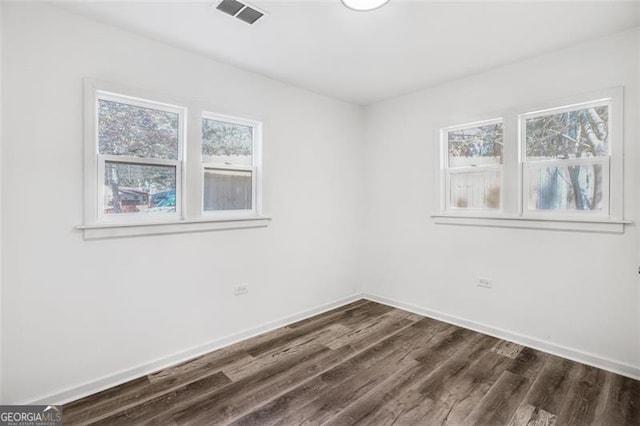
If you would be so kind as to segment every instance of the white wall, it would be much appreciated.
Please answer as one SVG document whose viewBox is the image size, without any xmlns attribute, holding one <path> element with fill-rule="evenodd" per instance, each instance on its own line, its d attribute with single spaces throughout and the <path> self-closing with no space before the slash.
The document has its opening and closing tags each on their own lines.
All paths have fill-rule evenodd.
<svg viewBox="0 0 640 426">
<path fill-rule="evenodd" d="M 239 332 L 358 293 L 356 270 L 357 230 L 360 217 L 362 175 L 362 109 L 317 95 L 46 6 L 34 4 L 5 4 L 3 22 L 3 156 L 2 160 L 4 252 L 2 323 L 4 402 L 28 401 L 72 388 Z M 86 241 L 74 227 L 82 222 L 82 98 L 83 76 L 220 105 L 220 112 L 264 119 L 264 208 L 273 219 L 269 228 L 94 241 Z M 241 297 L 232 297 L 232 285 L 248 282 L 251 293 Z"/>
<path fill-rule="evenodd" d="M 632 30 L 370 106 L 366 111 L 366 239 L 362 240 L 366 266 L 362 271 L 366 292 L 418 307 L 517 335 L 577 354 L 586 360 L 590 354 L 599 359 L 612 361 L 609 365 L 640 374 L 640 315 L 638 267 L 637 225 L 628 226 L 623 235 L 440 225 L 435 225 L 429 215 L 437 211 L 435 190 L 437 143 L 435 136 L 437 123 L 465 122 L 481 114 L 617 86 L 625 86 L 625 219 L 640 221 L 638 210 L 638 85 L 638 30 Z M 475 277 L 490 277 L 494 282 L 494 289 L 476 288 Z"/>
</svg>

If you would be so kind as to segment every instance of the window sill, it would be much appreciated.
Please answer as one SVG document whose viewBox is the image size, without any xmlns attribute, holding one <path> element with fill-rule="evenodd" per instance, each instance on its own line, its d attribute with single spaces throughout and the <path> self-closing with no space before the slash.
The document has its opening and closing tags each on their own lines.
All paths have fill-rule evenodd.
<svg viewBox="0 0 640 426">
<path fill-rule="evenodd" d="M 597 232 L 606 233 L 624 233 L 624 226 L 633 223 L 630 221 L 620 220 L 616 220 L 605 218 L 582 218 L 568 219 L 510 216 L 468 216 L 444 214 L 431 215 L 436 224 L 457 225 L 513 228 L 570 231 Z"/>
<path fill-rule="evenodd" d="M 208 218 L 185 220 L 179 220 L 168 222 L 140 223 L 113 223 L 89 225 L 80 225 L 75 228 L 83 231 L 85 240 L 89 240 L 141 236 L 199 232 L 222 230 L 238 229 L 266 227 L 272 218 L 260 216 L 250 216 L 252 217 L 234 218 Z"/>
</svg>

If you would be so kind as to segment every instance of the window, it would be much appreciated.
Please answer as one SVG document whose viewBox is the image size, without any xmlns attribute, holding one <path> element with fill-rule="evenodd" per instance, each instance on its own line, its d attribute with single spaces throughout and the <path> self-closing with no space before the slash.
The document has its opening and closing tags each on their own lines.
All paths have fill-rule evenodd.
<svg viewBox="0 0 640 426">
<path fill-rule="evenodd" d="M 524 166 L 523 206 L 527 212 L 560 212 L 564 214 L 581 213 L 591 213 L 605 216 L 609 215 L 609 165 L 610 161 L 609 142 L 609 99 L 579 105 L 557 108 L 545 111 L 522 114 L 520 118 L 521 127 L 522 159 Z"/>
<path fill-rule="evenodd" d="M 97 144 L 98 172 L 102 185 L 99 185 L 98 208 L 99 220 L 104 221 L 128 219 L 149 216 L 172 218 L 180 217 L 182 196 L 181 189 L 184 128 L 184 109 L 177 107 L 120 96 L 103 92 L 97 92 Z"/>
<path fill-rule="evenodd" d="M 85 84 L 85 224 L 77 227 L 85 231 L 85 238 L 100 238 L 118 236 L 266 226 L 268 219 L 260 215 L 261 142 L 263 126 L 260 122 L 204 112 L 204 108 L 188 102 L 169 100 L 153 94 L 142 94 L 106 83 L 98 83 L 87 80 Z"/>
<path fill-rule="evenodd" d="M 260 123 L 251 121 L 205 113 L 202 120 L 202 153 L 203 175 L 203 209 L 204 213 L 255 212 L 257 202 L 256 198 L 257 180 L 257 164 L 258 154 L 256 147 L 261 131 Z"/>
<path fill-rule="evenodd" d="M 499 210 L 501 206 L 501 200 L 503 149 L 503 128 L 502 119 L 487 121 L 448 128 L 443 131 L 443 141 L 446 146 L 444 162 L 445 166 L 445 204 L 447 210 Z"/>
<path fill-rule="evenodd" d="M 504 118 L 444 127 L 440 130 L 441 146 L 439 192 L 441 213 L 434 215 L 437 223 L 448 223 L 585 230 L 589 227 L 619 232 L 627 222 L 623 220 L 622 153 L 622 89 L 618 88 L 537 105 L 533 107 L 505 110 L 500 115 Z M 565 224 L 581 222 L 588 225 Z"/>
</svg>

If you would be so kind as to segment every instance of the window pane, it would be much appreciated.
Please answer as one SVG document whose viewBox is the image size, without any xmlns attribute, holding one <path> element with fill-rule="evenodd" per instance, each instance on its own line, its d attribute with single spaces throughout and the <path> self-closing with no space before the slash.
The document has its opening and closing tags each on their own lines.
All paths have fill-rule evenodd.
<svg viewBox="0 0 640 426">
<path fill-rule="evenodd" d="M 98 111 L 99 150 L 100 154 L 121 155 L 145 158 L 178 159 L 179 133 L 179 114 L 100 99 Z"/>
<path fill-rule="evenodd" d="M 252 165 L 253 128 L 248 126 L 208 119 L 202 119 L 202 161 L 205 163 L 212 163 L 242 165 Z"/>
<path fill-rule="evenodd" d="M 583 165 L 535 168 L 529 170 L 529 210 L 555 210 L 574 211 L 601 210 L 603 205 L 603 168 L 601 164 L 595 165 Z"/>
<path fill-rule="evenodd" d="M 454 173 L 450 174 L 450 206 L 457 208 L 490 209 L 500 209 L 501 174 L 500 171 L 488 171 L 484 172 Z"/>
<path fill-rule="evenodd" d="M 176 213 L 176 168 L 172 166 L 163 166 L 109 162 L 105 162 L 104 213 L 109 214 L 132 213 Z"/>
<path fill-rule="evenodd" d="M 224 170 L 218 169 L 206 169 L 204 175 L 204 210 L 209 211 L 232 210 L 252 210 L 252 171 L 246 171 Z"/>
<path fill-rule="evenodd" d="M 503 131 L 503 123 L 494 124 L 449 131 L 447 136 L 448 140 L 449 167 L 455 167 L 485 165 L 489 164 L 493 165 L 502 163 Z"/>
<path fill-rule="evenodd" d="M 526 119 L 526 153 L 528 161 L 555 159 L 563 159 L 596 157 L 609 155 L 608 129 L 609 125 L 609 115 L 608 106 L 597 106 L 561 113 Z"/>
</svg>

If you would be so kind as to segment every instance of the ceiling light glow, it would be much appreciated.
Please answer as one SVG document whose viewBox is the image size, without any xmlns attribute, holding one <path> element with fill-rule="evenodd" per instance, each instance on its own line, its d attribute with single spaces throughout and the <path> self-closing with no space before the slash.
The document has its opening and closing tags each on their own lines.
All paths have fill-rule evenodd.
<svg viewBox="0 0 640 426">
<path fill-rule="evenodd" d="M 385 4 L 390 0 L 341 0 L 344 5 L 348 8 L 358 11 L 367 11 L 377 9 Z"/>
</svg>

